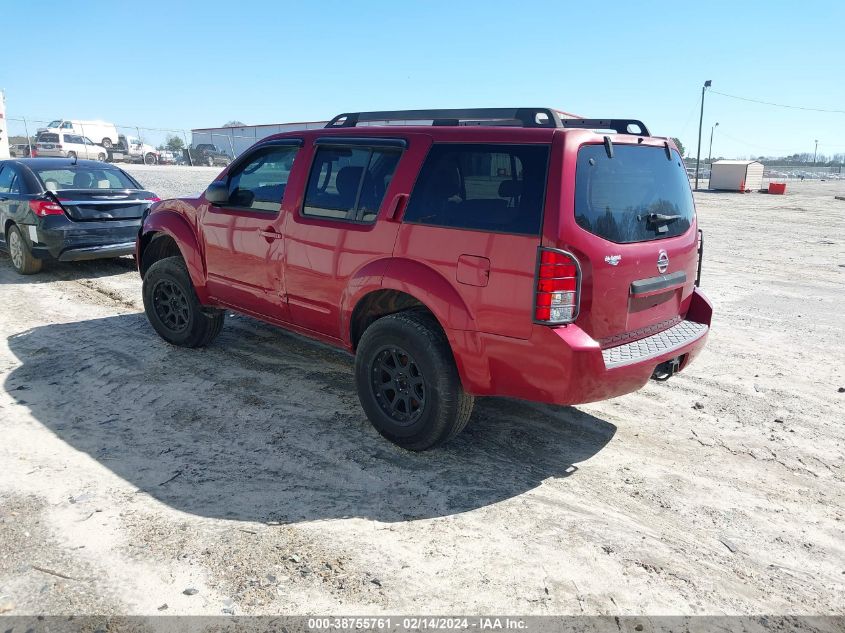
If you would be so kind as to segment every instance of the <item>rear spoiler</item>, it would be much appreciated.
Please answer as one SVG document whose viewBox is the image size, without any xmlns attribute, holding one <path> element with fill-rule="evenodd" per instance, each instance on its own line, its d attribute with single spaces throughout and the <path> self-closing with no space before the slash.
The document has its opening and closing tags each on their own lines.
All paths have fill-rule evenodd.
<svg viewBox="0 0 845 633">
<path fill-rule="evenodd" d="M 564 128 L 574 128 L 596 130 L 612 130 L 619 134 L 631 134 L 643 136 L 651 136 L 651 135 L 645 124 L 638 120 L 634 119 L 569 119 L 564 118 L 560 120 Z M 638 131 L 631 130 L 631 127 L 636 127 Z"/>
</svg>

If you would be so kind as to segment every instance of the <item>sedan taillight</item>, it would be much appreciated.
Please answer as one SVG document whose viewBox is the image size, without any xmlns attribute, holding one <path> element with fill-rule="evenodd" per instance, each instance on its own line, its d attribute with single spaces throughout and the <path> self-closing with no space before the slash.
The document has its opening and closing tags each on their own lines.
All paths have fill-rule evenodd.
<svg viewBox="0 0 845 633">
<path fill-rule="evenodd" d="M 59 204 L 51 200 L 32 200 L 28 203 L 30 207 L 35 214 L 41 217 L 52 215 L 60 215 L 64 214 L 64 208 Z"/>
<path fill-rule="evenodd" d="M 539 249 L 535 301 L 535 320 L 540 323 L 550 325 L 564 324 L 573 322 L 577 316 L 580 298 L 580 267 L 575 257 L 566 251 L 542 247 Z"/>
</svg>

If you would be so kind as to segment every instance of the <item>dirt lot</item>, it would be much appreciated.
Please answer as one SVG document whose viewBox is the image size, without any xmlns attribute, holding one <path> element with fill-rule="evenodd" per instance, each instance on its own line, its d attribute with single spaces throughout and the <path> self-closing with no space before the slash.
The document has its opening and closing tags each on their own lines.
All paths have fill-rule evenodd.
<svg viewBox="0 0 845 633">
<path fill-rule="evenodd" d="M 467 432 L 446 447 L 426 454 L 409 454 L 383 441 L 364 419 L 353 390 L 350 357 L 247 318 L 231 317 L 219 340 L 207 350 L 172 349 L 155 335 L 141 312 L 140 281 L 129 259 L 50 267 L 37 277 L 21 278 L 0 255 L 0 612 L 176 614 L 316 613 L 733 614 L 845 614 L 845 328 L 845 201 L 845 183 L 790 183 L 788 196 L 697 194 L 698 208 L 708 244 L 702 285 L 717 307 L 709 346 L 686 373 L 626 397 L 574 409 L 503 400 L 479 401 Z M 196 192 L 211 180 L 217 169 L 136 168 L 139 179 L 163 196 Z"/>
</svg>

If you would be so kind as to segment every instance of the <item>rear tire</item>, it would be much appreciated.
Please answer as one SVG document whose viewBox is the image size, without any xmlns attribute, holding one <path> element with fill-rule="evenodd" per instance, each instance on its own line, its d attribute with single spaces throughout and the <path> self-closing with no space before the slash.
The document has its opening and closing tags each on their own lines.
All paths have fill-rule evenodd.
<svg viewBox="0 0 845 633">
<path fill-rule="evenodd" d="M 379 433 L 392 442 L 408 450 L 423 451 L 443 443 L 461 432 L 466 425 L 474 405 L 474 397 L 464 392 L 448 341 L 435 319 L 425 312 L 409 311 L 380 318 L 367 328 L 359 342 L 355 363 L 355 378 L 359 399 L 368 418 Z"/>
<path fill-rule="evenodd" d="M 98 156 L 97 160 L 101 162 L 105 162 L 106 160 L 106 154 L 100 153 Z"/>
<path fill-rule="evenodd" d="M 148 153 L 144 155 L 144 164 L 149 165 L 155 165 L 157 162 L 156 156 L 152 153 Z"/>
<path fill-rule="evenodd" d="M 17 225 L 11 225 L 6 236 L 6 241 L 13 267 L 19 274 L 28 275 L 38 273 L 42 268 L 42 261 L 34 257 L 22 233 Z"/>
<path fill-rule="evenodd" d="M 101 144 L 105 149 L 109 150 L 111 149 L 113 144 L 109 138 L 103 138 Z"/>
<path fill-rule="evenodd" d="M 76 152 L 70 151 L 67 154 L 67 158 L 76 160 L 77 159 L 77 155 Z"/>
<path fill-rule="evenodd" d="M 196 295 L 184 260 L 177 255 L 154 262 L 144 274 L 142 290 L 144 308 L 149 321 L 158 334 L 166 341 L 174 345 L 193 348 L 206 346 L 219 335 L 224 323 L 225 313 L 220 310 L 202 307 Z"/>
</svg>

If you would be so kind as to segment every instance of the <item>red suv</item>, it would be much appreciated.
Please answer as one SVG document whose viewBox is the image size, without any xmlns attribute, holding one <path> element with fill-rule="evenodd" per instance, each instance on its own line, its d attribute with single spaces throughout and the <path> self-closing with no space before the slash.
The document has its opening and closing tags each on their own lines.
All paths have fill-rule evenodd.
<svg viewBox="0 0 845 633">
<path fill-rule="evenodd" d="M 146 216 L 136 245 L 145 309 L 152 326 L 169 343 L 191 347 L 207 345 L 220 331 L 228 308 L 355 352 L 355 380 L 362 407 L 377 430 L 388 439 L 411 450 L 424 450 L 455 436 L 467 423 L 475 396 L 505 396 L 565 405 L 595 401 L 633 392 L 652 378 L 663 380 L 685 367 L 704 346 L 713 309 L 698 287 L 702 246 L 684 163 L 671 140 L 651 136 L 639 120 L 581 120 L 549 108 L 523 108 L 350 113 L 337 116 L 324 129 L 284 133 L 264 139 L 238 157 L 200 197 L 165 200 L 154 205 Z"/>
</svg>

